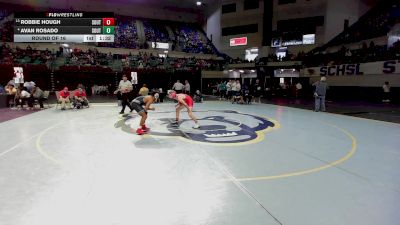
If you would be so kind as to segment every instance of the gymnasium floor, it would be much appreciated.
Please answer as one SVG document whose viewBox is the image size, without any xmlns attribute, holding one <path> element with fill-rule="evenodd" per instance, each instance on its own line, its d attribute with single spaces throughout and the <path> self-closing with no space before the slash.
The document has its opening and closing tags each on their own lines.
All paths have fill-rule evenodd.
<svg viewBox="0 0 400 225">
<path fill-rule="evenodd" d="M 149 113 L 150 135 L 138 136 L 132 133 L 138 124 L 138 118 L 135 114 L 124 116 L 117 115 L 120 109 L 112 104 L 94 104 L 88 109 L 63 111 L 52 108 L 0 123 L 0 225 L 134 225 L 276 225 L 398 225 L 400 220 L 400 125 L 327 113 L 316 113 L 312 111 L 264 104 L 246 105 L 234 105 L 224 102 L 207 102 L 195 105 L 196 114 L 200 120 L 201 129 L 193 130 L 191 121 L 184 120 L 179 128 L 172 127 L 169 122 L 174 116 L 174 103 L 155 104 L 157 111 Z M 183 119 L 188 119 L 187 114 L 183 112 Z"/>
</svg>

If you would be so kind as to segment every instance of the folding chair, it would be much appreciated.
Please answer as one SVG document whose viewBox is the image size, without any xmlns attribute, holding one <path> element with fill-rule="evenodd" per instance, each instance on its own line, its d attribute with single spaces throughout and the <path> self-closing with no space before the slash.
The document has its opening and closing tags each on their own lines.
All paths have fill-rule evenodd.
<svg viewBox="0 0 400 225">
<path fill-rule="evenodd" d="M 59 108 L 58 107 L 61 103 L 59 99 L 60 96 L 60 92 L 58 91 L 55 92 L 56 96 L 56 105 L 55 109 Z"/>
<path fill-rule="evenodd" d="M 13 109 L 17 107 L 15 99 L 15 95 L 13 96 L 8 97 L 7 101 L 8 99 L 8 104 L 9 108 Z"/>
<path fill-rule="evenodd" d="M 44 91 L 43 102 L 44 103 L 46 103 L 48 107 L 49 109 L 50 107 L 50 106 L 48 102 L 49 94 L 50 96 L 50 91 Z"/>
</svg>

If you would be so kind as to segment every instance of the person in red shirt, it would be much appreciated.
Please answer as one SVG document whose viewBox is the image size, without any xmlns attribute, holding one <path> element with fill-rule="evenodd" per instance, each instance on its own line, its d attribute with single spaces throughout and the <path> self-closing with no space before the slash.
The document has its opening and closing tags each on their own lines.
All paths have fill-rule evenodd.
<svg viewBox="0 0 400 225">
<path fill-rule="evenodd" d="M 78 88 L 78 89 L 74 91 L 74 104 L 73 102 L 74 107 L 78 108 L 79 109 L 84 106 L 88 106 L 88 100 L 87 100 L 85 91 L 81 88 Z"/>
<path fill-rule="evenodd" d="M 171 91 L 169 94 L 169 98 L 176 100 L 178 103 L 176 107 L 176 119 L 175 124 L 177 125 L 179 121 L 179 119 L 180 111 L 184 108 L 186 108 L 189 116 L 195 123 L 196 124 L 192 127 L 195 129 L 197 129 L 200 127 L 198 123 L 197 119 L 193 114 L 192 110 L 194 105 L 192 97 L 186 94 L 178 94 L 174 91 Z"/>
<path fill-rule="evenodd" d="M 61 102 L 61 109 L 64 110 L 65 110 L 66 106 L 67 105 L 65 104 L 70 102 L 70 92 L 69 92 L 67 87 L 63 87 L 65 88 L 59 92 L 59 97 L 58 101 Z"/>
</svg>

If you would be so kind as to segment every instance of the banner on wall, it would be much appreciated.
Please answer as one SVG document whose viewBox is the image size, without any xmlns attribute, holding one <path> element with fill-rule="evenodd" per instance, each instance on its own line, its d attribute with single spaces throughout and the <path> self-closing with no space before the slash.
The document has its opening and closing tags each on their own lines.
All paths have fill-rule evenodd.
<svg viewBox="0 0 400 225">
<path fill-rule="evenodd" d="M 247 37 L 241 37 L 239 38 L 234 38 L 230 39 L 230 46 L 238 46 L 247 45 Z"/>
<path fill-rule="evenodd" d="M 151 42 L 151 47 L 154 49 L 164 49 L 169 50 L 170 46 L 169 43 L 155 42 Z"/>
<path fill-rule="evenodd" d="M 355 64 L 347 64 L 337 65 L 318 67 L 312 67 L 304 69 L 303 75 L 308 76 L 316 76 L 314 75 L 323 76 L 351 76 L 374 75 L 396 74 L 400 74 L 400 60 L 389 60 L 387 61 L 383 61 L 367 63 Z"/>
<path fill-rule="evenodd" d="M 14 80 L 15 84 L 23 84 L 24 82 L 24 77 L 23 68 L 21 67 L 14 67 Z"/>
</svg>

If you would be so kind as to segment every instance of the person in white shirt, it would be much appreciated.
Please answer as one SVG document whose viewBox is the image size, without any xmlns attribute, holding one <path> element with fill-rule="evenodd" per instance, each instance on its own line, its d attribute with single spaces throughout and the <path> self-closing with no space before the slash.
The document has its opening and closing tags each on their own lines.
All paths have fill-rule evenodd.
<svg viewBox="0 0 400 225">
<path fill-rule="evenodd" d="M 236 81 L 234 81 L 231 83 L 231 87 L 232 95 L 235 95 L 236 89 Z"/>
<path fill-rule="evenodd" d="M 128 79 L 126 75 L 123 75 L 122 79 L 119 84 L 117 92 L 119 91 L 121 93 L 122 99 L 122 108 L 120 114 L 124 114 L 124 112 L 127 105 L 130 109 L 132 113 L 133 109 L 129 103 L 130 95 L 133 89 L 133 85 L 132 84 Z"/>
<path fill-rule="evenodd" d="M 184 93 L 190 95 L 190 85 L 188 81 L 189 80 L 185 80 Z"/>
<path fill-rule="evenodd" d="M 383 89 L 383 98 L 382 102 L 384 102 L 389 103 L 390 101 L 390 87 L 389 82 L 386 81 L 382 87 Z"/>
<path fill-rule="evenodd" d="M 173 85 L 172 90 L 173 90 L 177 91 L 175 92 L 179 94 L 179 93 L 183 93 L 182 92 L 185 87 L 181 82 L 180 84 L 180 80 L 176 80 L 178 81 Z"/>
<path fill-rule="evenodd" d="M 25 102 L 29 103 L 28 104 L 28 109 L 32 109 L 33 107 L 33 99 L 30 93 L 28 92 L 26 87 L 22 88 L 24 89 L 18 89 L 17 93 L 15 97 L 16 106 L 17 105 L 19 104 L 21 108 L 22 109 Z"/>
<path fill-rule="evenodd" d="M 21 92 L 21 97 L 24 98 L 30 98 L 30 96 L 31 96 L 29 92 L 24 88 Z"/>
<path fill-rule="evenodd" d="M 233 80 L 232 87 L 232 96 L 233 94 L 232 102 L 235 101 L 235 97 L 240 96 L 241 86 L 240 81 L 238 80 L 234 81 Z"/>
<path fill-rule="evenodd" d="M 239 92 L 241 91 L 241 85 L 239 80 L 236 80 L 236 91 Z"/>
</svg>

